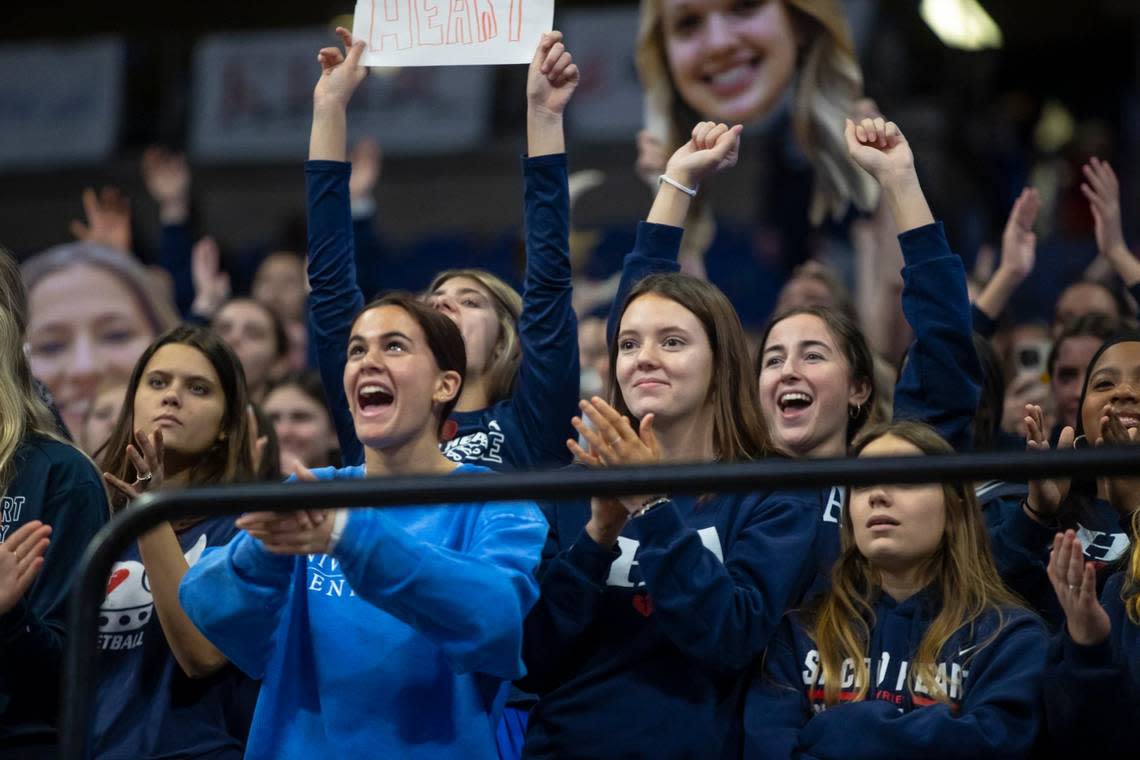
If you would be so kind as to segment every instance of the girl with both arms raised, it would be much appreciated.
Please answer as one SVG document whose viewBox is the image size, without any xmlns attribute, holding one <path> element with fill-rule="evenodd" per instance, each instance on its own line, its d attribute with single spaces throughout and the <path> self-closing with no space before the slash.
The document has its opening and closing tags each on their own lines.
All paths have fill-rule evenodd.
<svg viewBox="0 0 1140 760">
<path fill-rule="evenodd" d="M 785 609 L 799 598 L 811 575 L 810 548 L 818 522 L 816 501 L 808 494 L 767 492 L 672 499 L 661 495 L 552 504 L 546 510 L 552 528 L 541 573 L 542 596 L 526 622 L 524 658 L 529 672 L 519 685 L 540 695 L 530 716 L 524 757 L 729 757 L 739 746 L 739 702 L 748 666 L 763 649 Z M 760 419 L 742 326 L 727 298 L 711 284 L 672 273 L 646 279 L 628 295 L 618 315 L 618 336 L 610 345 L 612 404 L 595 397 L 581 406 L 593 429 L 574 419 L 590 450 L 567 444 L 589 466 L 677 462 L 739 461 L 768 455 L 772 449 Z M 692 182 L 735 160 L 740 130 L 703 123 L 672 163 Z M 661 189 L 649 219 L 657 218 L 680 191 L 670 186 Z"/>
<path fill-rule="evenodd" d="M 216 646 L 248 674 L 264 679 L 246 752 L 249 758 L 321 755 L 352 757 L 496 758 L 495 729 L 504 694 L 503 681 L 522 676 L 521 623 L 538 592 L 534 575 L 547 527 L 534 504 L 470 503 L 436 507 L 246 515 L 237 524 L 246 530 L 223 550 L 209 554 L 192 569 L 182 584 L 181 599 L 190 617 Z M 486 468 L 452 462 L 438 448 L 443 427 L 462 390 L 467 362 L 461 330 L 450 319 L 410 296 L 390 295 L 370 304 L 350 323 L 341 393 L 348 397 L 356 435 L 366 445 L 364 465 L 300 473 L 307 479 L 351 479 L 395 475 L 487 472 Z M 322 76 L 315 90 L 310 173 L 345 157 L 345 108 L 365 72 L 359 63 L 365 45 L 339 29 L 348 57 L 335 47 L 321 50 Z"/>
<path fill-rule="evenodd" d="M 916 486 L 875 486 L 850 489 L 841 529 L 842 553 L 834 567 L 829 589 L 807 608 L 789 614 L 766 652 L 763 668 L 748 693 L 744 718 L 747 758 L 843 758 L 924 757 L 1017 758 L 1029 755 L 1041 724 L 1040 692 L 1047 636 L 1038 618 L 1022 608 L 1004 586 L 989 555 L 985 525 L 972 488 L 967 484 Z M 852 449 L 860 458 L 951 454 L 954 450 L 927 426 L 911 421 L 869 429 Z"/>
<path fill-rule="evenodd" d="M 463 334 L 468 358 L 465 386 L 452 415 L 455 427 L 448 431 L 445 452 L 451 460 L 506 470 L 564 465 L 570 460 L 562 441 L 573 432 L 568 422 L 577 409 L 579 376 L 576 317 L 573 311 L 569 251 L 569 193 L 562 121 L 564 110 L 580 79 L 558 32 L 546 35 L 529 72 L 527 94 L 528 156 L 523 159 L 524 189 L 524 220 L 527 260 L 522 298 L 500 278 L 482 270 L 447 270 L 436 276 L 424 297 L 430 305 L 456 322 Z M 349 186 L 350 166 L 344 162 L 313 161 L 306 166 L 309 219 L 309 263 L 311 332 L 345 464 L 362 462 L 362 452 L 340 385 L 344 367 L 343 347 L 353 318 L 365 304 L 357 285 Z"/>
</svg>

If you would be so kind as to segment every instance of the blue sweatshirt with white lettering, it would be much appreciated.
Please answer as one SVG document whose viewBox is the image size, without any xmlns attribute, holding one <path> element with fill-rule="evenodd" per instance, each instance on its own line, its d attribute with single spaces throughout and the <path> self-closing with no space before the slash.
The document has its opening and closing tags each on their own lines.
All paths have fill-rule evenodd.
<svg viewBox="0 0 1140 760">
<path fill-rule="evenodd" d="M 208 551 L 186 575 L 180 587 L 180 602 L 192 621 L 228 659 L 250 676 L 263 679 L 244 756 L 251 760 L 323 757 L 496 758 L 495 731 L 505 692 L 504 682 L 522 675 L 521 641 L 523 619 L 539 592 L 535 574 L 546 533 L 546 522 L 535 504 L 524 502 L 460 504 L 353 510 L 331 556 L 288 557 L 271 554 L 255 539 L 243 532 L 223 549 Z M 322 480 L 363 478 L 363 466 L 313 471 Z M 460 464 L 451 478 L 489 472 L 484 468 Z"/>
<path fill-rule="evenodd" d="M 52 527 L 52 534 L 41 571 L 28 590 L 11 609 L 0 615 L 0 757 L 22 757 L 56 746 L 63 651 L 67 634 L 66 613 L 69 591 L 84 550 L 108 518 L 109 509 L 102 481 L 91 461 L 74 446 L 38 435 L 28 435 L 19 444 L 12 458 L 13 479 L 3 493 L 0 517 L 0 543 L 29 521 L 38 520 Z"/>
<path fill-rule="evenodd" d="M 1084 646 L 1074 643 L 1065 626 L 1054 638 L 1044 680 L 1045 711 L 1049 745 L 1058 756 L 1079 757 L 1127 756 L 1136 750 L 1135 730 L 1140 723 L 1140 627 L 1127 614 L 1123 594 L 1127 585 L 1125 572 L 1118 572 L 1109 578 L 1101 595 L 1101 602 L 1111 621 L 1110 637 L 1100 645 Z"/>
<path fill-rule="evenodd" d="M 935 683 L 928 683 L 910 672 L 921 641 L 941 606 L 936 590 L 929 588 L 900 603 L 882 593 L 875 602 L 866 657 L 872 681 L 863 700 L 855 701 L 859 689 L 853 664 L 845 663 L 838 705 L 826 707 L 819 651 L 804 627 L 803 613 L 790 613 L 769 646 L 762 670 L 757 673 L 747 694 L 744 711 L 745 757 L 767 760 L 783 758 L 841 758 L 845 760 L 881 760 L 885 758 L 991 758 L 1005 760 L 1028 756 L 1042 723 L 1040 691 L 1048 641 L 1044 627 L 1032 613 L 1017 608 L 986 612 L 978 621 L 953 633 L 937 660 Z"/>
<path fill-rule="evenodd" d="M 904 256 L 902 309 L 914 335 L 894 393 L 894 420 L 918 420 L 933 426 L 958 452 L 972 449 L 973 421 L 980 398 L 983 376 L 981 365 L 973 345 L 971 311 L 963 262 L 950 248 L 941 222 L 912 229 L 897 236 Z M 678 272 L 677 260 L 683 229 L 644 222 L 639 225 L 635 248 L 624 260 L 619 290 L 608 319 L 607 332 L 612 341 L 626 296 L 641 279 L 652 274 Z M 839 522 L 844 498 L 841 487 L 821 488 L 819 502 L 823 521 L 813 551 L 820 572 L 814 589 L 825 589 L 830 569 L 839 554 Z"/>
<path fill-rule="evenodd" d="M 570 421 L 578 413 L 579 361 L 576 317 L 573 310 L 569 250 L 569 198 L 566 154 L 524 158 L 524 219 L 527 262 L 522 298 L 523 306 L 517 325 L 521 361 L 510 396 L 484 409 L 451 414 L 459 429 L 443 450 L 450 459 L 500 470 L 528 469 L 566 465 L 571 458 L 564 441 L 576 436 Z M 308 206 L 309 278 L 312 289 L 309 300 L 310 335 L 316 343 L 319 368 L 340 443 L 343 462 L 354 464 L 363 462 L 363 448 L 357 438 L 343 385 L 346 349 L 353 320 L 366 303 L 357 283 L 349 189 L 350 163 L 309 160 L 305 168 Z"/>
<path fill-rule="evenodd" d="M 524 656 L 528 673 L 519 686 L 540 695 L 530 715 L 524 758 L 728 757 L 739 751 L 739 707 L 750 664 L 763 650 L 786 609 L 798 601 L 814 573 L 809 550 L 819 524 L 817 499 L 812 493 L 778 492 L 711 496 L 704 499 L 677 498 L 629 521 L 615 547 L 601 547 L 583 530 L 591 515 L 588 501 L 544 505 L 551 528 L 541 571 L 541 597 L 525 621 Z"/>
</svg>

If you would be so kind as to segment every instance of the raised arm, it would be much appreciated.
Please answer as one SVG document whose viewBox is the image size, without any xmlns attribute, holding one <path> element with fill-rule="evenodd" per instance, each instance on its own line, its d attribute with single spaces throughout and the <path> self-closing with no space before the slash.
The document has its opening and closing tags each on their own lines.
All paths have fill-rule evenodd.
<svg viewBox="0 0 1140 760">
<path fill-rule="evenodd" d="M 1119 182 L 1110 164 L 1094 157 L 1083 168 L 1085 181 L 1080 188 L 1087 199 L 1094 219 L 1094 227 L 1099 252 L 1111 265 L 1135 298 L 1140 294 L 1140 263 L 1128 248 L 1124 239 L 1121 212 Z"/>
<path fill-rule="evenodd" d="M 347 56 L 335 47 L 321 49 L 318 57 L 323 71 L 314 91 L 314 109 L 308 162 L 305 167 L 308 220 L 308 272 L 311 288 L 309 300 L 310 335 L 317 347 L 318 366 L 337 433 L 344 464 L 358 464 L 363 461 L 363 447 L 357 439 L 343 384 L 347 342 L 353 318 L 364 307 L 364 297 L 357 285 L 356 278 L 349 182 L 351 167 L 346 161 L 346 108 L 353 93 L 366 74 L 366 69 L 359 63 L 364 47 L 363 41 L 352 42 L 351 35 L 341 27 L 336 31 L 346 46 Z"/>
<path fill-rule="evenodd" d="M 1033 230 L 1041 205 L 1038 192 L 1032 188 L 1025 188 L 1014 203 L 1003 232 L 1000 263 L 993 275 L 987 282 L 974 304 L 976 310 L 973 319 L 975 329 L 987 339 L 992 337 L 996 329 L 996 323 L 1015 291 L 1033 271 L 1036 253 L 1036 236 Z"/>
<path fill-rule="evenodd" d="M 176 305 L 180 314 L 185 317 L 190 314 L 195 295 L 191 269 L 190 196 L 191 173 L 184 155 L 158 146 L 151 146 L 144 152 L 140 166 L 143 182 L 151 198 L 158 206 L 161 227 L 158 257 L 159 264 L 171 275 L 174 283 Z"/>
<path fill-rule="evenodd" d="M 607 340 L 611 341 L 617 330 L 617 321 L 626 297 L 636 284 L 651 274 L 679 272 L 680 268 L 677 259 L 690 206 L 700 184 L 712 176 L 735 165 L 739 158 L 741 124 L 731 127 L 713 122 L 701 122 L 694 127 L 690 140 L 679 148 L 669 160 L 649 214 L 645 222 L 639 224 L 634 250 L 624 258 L 619 286 L 607 321 Z"/>
<path fill-rule="evenodd" d="M 563 42 L 560 31 L 544 34 L 529 68 L 527 91 L 527 128 L 528 156 L 523 160 L 524 184 L 524 221 L 527 262 L 523 291 L 523 307 L 517 324 L 522 357 L 511 402 L 517 412 L 538 466 L 557 466 L 570 461 L 563 442 L 572 431 L 568 424 L 577 403 L 580 376 L 576 318 L 572 302 L 572 276 L 569 252 L 569 194 L 562 115 L 579 82 L 579 72 Z"/>
<path fill-rule="evenodd" d="M 904 257 L 902 307 L 915 336 L 895 391 L 894 410 L 896 419 L 918 419 L 930 424 L 959 451 L 972 448 L 973 426 L 982 384 L 982 370 L 974 346 L 965 271 L 960 259 L 951 252 L 941 225 L 935 223 L 915 172 L 913 156 L 905 137 L 894 123 L 878 119 L 864 119 L 860 125 L 846 121 L 846 138 L 851 157 L 882 186 L 884 200 L 896 224 Z"/>
</svg>

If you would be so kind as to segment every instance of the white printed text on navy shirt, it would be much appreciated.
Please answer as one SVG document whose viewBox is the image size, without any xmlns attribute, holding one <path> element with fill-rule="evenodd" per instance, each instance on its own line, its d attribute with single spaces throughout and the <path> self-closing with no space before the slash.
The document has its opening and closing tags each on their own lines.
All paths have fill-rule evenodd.
<svg viewBox="0 0 1140 760">
<path fill-rule="evenodd" d="M 638 541 L 622 536 L 618 536 L 618 547 L 622 554 L 612 562 L 606 583 L 610 586 L 631 588 L 645 585 L 640 576 L 640 571 L 635 557 L 640 545 Z M 720 540 L 715 525 L 697 530 L 703 545 L 723 564 L 724 559 Z"/>
</svg>

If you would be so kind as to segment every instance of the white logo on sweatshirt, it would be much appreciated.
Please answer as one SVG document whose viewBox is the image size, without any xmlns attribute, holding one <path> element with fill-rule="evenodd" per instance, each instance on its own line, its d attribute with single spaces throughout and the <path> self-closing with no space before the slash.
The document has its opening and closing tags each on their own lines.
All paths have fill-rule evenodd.
<svg viewBox="0 0 1140 760">
<path fill-rule="evenodd" d="M 308 555 L 307 569 L 308 573 L 307 591 L 330 598 L 353 597 L 357 595 L 348 585 L 338 560 L 326 555 Z"/>
<path fill-rule="evenodd" d="M 5 541 L 12 526 L 19 521 L 23 506 L 27 497 L 19 496 L 17 497 L 3 497 L 0 503 L 2 510 L 0 514 L 0 544 Z"/>
<path fill-rule="evenodd" d="M 834 523 L 838 524 L 841 520 L 845 495 L 843 487 L 839 486 L 833 486 L 830 492 L 827 503 L 824 508 L 822 520 L 828 523 Z"/>
<path fill-rule="evenodd" d="M 611 565 L 610 572 L 606 582 L 610 586 L 630 588 L 645 586 L 638 569 L 635 580 L 634 570 L 640 564 L 634 559 L 641 543 L 635 540 L 619 535 L 618 544 L 621 554 Z M 723 564 L 724 560 L 720 539 L 715 526 L 710 526 L 697 531 L 703 545 Z"/>
<path fill-rule="evenodd" d="M 107 595 L 100 609 L 99 628 L 100 634 L 99 638 L 100 648 L 104 650 L 119 650 L 136 648 L 142 644 L 145 625 L 152 619 L 154 605 L 148 576 L 141 562 L 130 560 L 116 563 L 108 579 Z M 199 560 L 207 545 L 207 539 L 204 533 L 184 555 L 188 565 L 193 566 Z"/>
<path fill-rule="evenodd" d="M 505 438 L 497 421 L 492 420 L 488 424 L 487 432 L 481 431 L 460 436 L 446 443 L 443 448 L 444 455 L 456 462 L 483 462 L 495 464 L 502 464 L 501 449 Z"/>
</svg>

